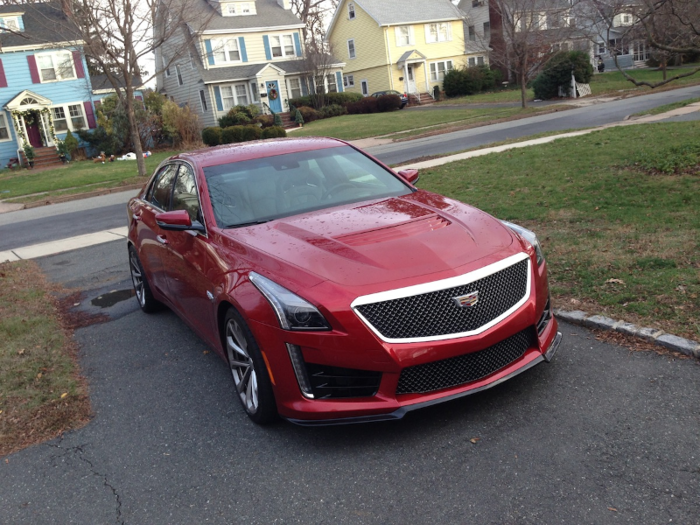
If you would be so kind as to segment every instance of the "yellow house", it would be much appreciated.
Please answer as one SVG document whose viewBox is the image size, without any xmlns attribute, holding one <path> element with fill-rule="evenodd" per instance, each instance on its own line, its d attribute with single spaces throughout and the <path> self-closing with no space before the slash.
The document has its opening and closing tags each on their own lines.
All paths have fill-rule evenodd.
<svg viewBox="0 0 700 525">
<path fill-rule="evenodd" d="M 465 48 L 463 14 L 448 0 L 341 0 L 327 31 L 326 41 L 330 44 L 331 53 L 344 63 L 344 86 L 347 91 L 368 95 L 374 92 L 391 89 L 418 96 L 422 93 L 432 94 L 434 85 L 441 85 L 446 71 L 467 65 L 470 57 Z"/>
</svg>

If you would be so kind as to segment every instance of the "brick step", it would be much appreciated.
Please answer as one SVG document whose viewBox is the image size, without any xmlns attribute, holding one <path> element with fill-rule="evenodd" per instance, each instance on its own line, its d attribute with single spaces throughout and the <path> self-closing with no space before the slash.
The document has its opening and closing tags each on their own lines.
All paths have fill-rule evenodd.
<svg viewBox="0 0 700 525">
<path fill-rule="evenodd" d="M 293 115 L 289 112 L 285 112 L 283 113 L 279 113 L 280 116 L 282 120 L 283 128 L 287 129 L 289 128 L 293 128 L 297 127 L 297 125 L 294 121 L 294 119 Z"/>
<path fill-rule="evenodd" d="M 41 148 L 34 148 L 35 157 L 33 161 L 34 168 L 43 168 L 55 166 L 59 166 L 63 164 L 59 157 L 55 147 L 43 147 Z M 20 163 L 25 166 L 28 165 L 23 151 L 20 151 Z"/>
<path fill-rule="evenodd" d="M 431 95 L 426 92 L 421 92 L 418 97 L 414 94 L 409 94 L 409 105 L 426 105 L 434 103 L 435 101 Z"/>
</svg>

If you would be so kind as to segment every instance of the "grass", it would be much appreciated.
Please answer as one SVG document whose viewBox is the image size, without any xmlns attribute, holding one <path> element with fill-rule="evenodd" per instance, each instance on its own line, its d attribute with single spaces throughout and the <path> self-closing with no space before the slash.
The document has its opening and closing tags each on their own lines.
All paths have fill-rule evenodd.
<svg viewBox="0 0 700 525">
<path fill-rule="evenodd" d="M 422 111 L 414 110 L 402 110 L 389 113 L 382 113 L 359 115 L 347 115 L 337 118 L 320 120 L 305 124 L 303 129 L 294 132 L 293 136 L 329 136 L 346 140 L 353 140 L 370 137 L 376 137 L 404 132 L 409 130 L 422 133 L 436 131 L 443 127 L 452 126 L 459 124 L 464 126 L 501 119 L 529 116 L 544 110 L 540 108 L 500 108 L 472 109 L 466 108 L 434 109 Z"/>
<path fill-rule="evenodd" d="M 54 169 L 39 171 L 22 169 L 12 170 L 5 169 L 0 172 L 0 198 L 17 202 L 24 202 L 34 200 L 42 197 L 25 198 L 20 201 L 15 198 L 46 192 L 50 195 L 69 193 L 76 187 L 80 192 L 91 189 L 89 186 L 94 185 L 95 189 L 106 186 L 112 187 L 146 180 L 137 175 L 136 161 L 117 161 L 103 164 L 90 161 L 81 161 L 68 164 Z M 148 172 L 152 172 L 162 160 L 176 152 L 158 152 L 145 159 Z"/>
<path fill-rule="evenodd" d="M 51 439 L 62 432 L 82 425 L 89 418 L 90 410 L 86 387 L 79 374 L 70 334 L 64 329 L 57 304 L 44 277 L 37 264 L 30 260 L 16 263 L 0 263 L 0 385 L 0 457 L 29 444 Z"/>
<path fill-rule="evenodd" d="M 700 102 L 700 98 L 696 97 L 685 100 L 660 106 L 648 110 L 633 114 L 632 116 L 636 116 L 655 115 L 663 113 L 684 107 L 697 102 Z"/>
<path fill-rule="evenodd" d="M 598 313 L 700 340 L 700 200 L 700 147 L 697 143 L 700 122 L 650 124 L 610 129 L 555 142 L 462 161 L 422 171 L 420 187 L 445 194 L 483 209 L 497 217 L 520 223 L 538 232 L 548 261 L 551 288 L 555 306 Z"/>
<path fill-rule="evenodd" d="M 625 79 L 621 72 L 616 70 L 600 74 L 594 74 L 590 82 L 593 97 L 610 94 L 618 95 L 624 92 L 646 92 L 652 89 L 647 87 L 637 87 L 629 81 Z M 439 105 L 464 104 L 513 103 L 520 102 L 521 96 L 520 87 L 514 87 L 493 92 L 461 97 L 457 97 L 438 102 Z M 655 69 L 639 69 L 626 71 L 635 79 L 656 82 L 662 80 L 663 73 Z M 692 76 L 671 82 L 668 87 L 677 87 L 700 83 L 700 73 Z M 690 71 L 692 67 L 669 70 L 667 73 L 668 77 L 685 72 Z M 527 89 L 527 100 L 531 102 L 534 98 L 533 89 Z"/>
</svg>

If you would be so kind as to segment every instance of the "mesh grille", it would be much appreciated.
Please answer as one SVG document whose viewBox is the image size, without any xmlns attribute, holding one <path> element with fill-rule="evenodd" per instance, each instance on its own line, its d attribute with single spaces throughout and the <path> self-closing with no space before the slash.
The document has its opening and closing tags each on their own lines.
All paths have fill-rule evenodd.
<svg viewBox="0 0 700 525">
<path fill-rule="evenodd" d="M 534 345 L 534 334 L 532 328 L 528 328 L 492 346 L 480 351 L 422 365 L 406 368 L 401 373 L 396 394 L 425 393 L 468 383 L 481 379 L 505 367 L 523 355 L 527 349 Z"/>
<path fill-rule="evenodd" d="M 306 363 L 307 371 L 315 399 L 362 397 L 374 396 L 378 390 L 382 376 L 381 372 L 377 372 Z"/>
<path fill-rule="evenodd" d="M 501 315 L 516 304 L 526 294 L 528 279 L 528 258 L 513 265 L 481 279 L 461 286 L 413 296 L 357 306 L 356 308 L 373 327 L 385 338 L 396 339 L 427 337 L 469 332 L 477 329 Z M 459 307 L 453 298 L 471 293 L 478 291 L 478 301 L 473 307 Z"/>
</svg>

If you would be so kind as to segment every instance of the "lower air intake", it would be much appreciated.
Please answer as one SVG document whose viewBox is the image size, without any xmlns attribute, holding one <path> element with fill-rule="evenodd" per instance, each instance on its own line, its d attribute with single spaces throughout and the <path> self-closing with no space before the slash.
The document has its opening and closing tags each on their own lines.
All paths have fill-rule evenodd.
<svg viewBox="0 0 700 525">
<path fill-rule="evenodd" d="M 367 397 L 373 396 L 377 393 L 382 376 L 381 372 L 377 372 L 306 363 L 307 370 L 313 394 L 316 399 L 340 398 Z"/>
<path fill-rule="evenodd" d="M 426 393 L 465 384 L 484 378 L 500 370 L 522 356 L 529 348 L 535 344 L 535 335 L 532 328 L 528 328 L 492 346 L 477 352 L 407 368 L 402 371 L 400 377 L 396 393 L 405 394 Z"/>
</svg>

